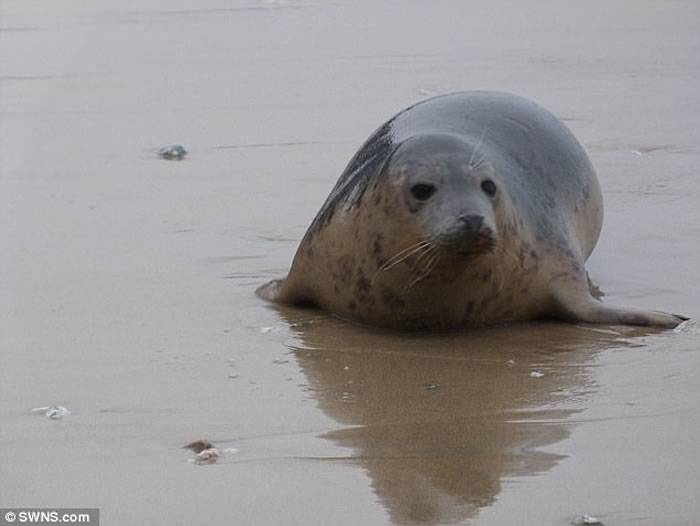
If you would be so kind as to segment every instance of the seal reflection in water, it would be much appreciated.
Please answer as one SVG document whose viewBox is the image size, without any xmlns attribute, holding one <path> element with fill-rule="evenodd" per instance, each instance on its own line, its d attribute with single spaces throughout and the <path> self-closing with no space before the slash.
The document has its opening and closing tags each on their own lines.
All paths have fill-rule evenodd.
<svg viewBox="0 0 700 526">
<path fill-rule="evenodd" d="M 256 291 L 265 299 L 286 304 L 314 304 L 337 315 L 371 325 L 398 328 L 463 328 L 546 317 L 578 322 L 674 327 L 686 318 L 671 314 L 609 306 L 591 297 L 584 263 L 596 244 L 602 226 L 603 203 L 598 181 L 588 156 L 571 132 L 552 114 L 531 101 L 512 95 L 492 92 L 464 92 L 429 99 L 404 110 L 379 128 L 353 157 L 302 240 L 287 278 L 270 282 Z"/>
</svg>

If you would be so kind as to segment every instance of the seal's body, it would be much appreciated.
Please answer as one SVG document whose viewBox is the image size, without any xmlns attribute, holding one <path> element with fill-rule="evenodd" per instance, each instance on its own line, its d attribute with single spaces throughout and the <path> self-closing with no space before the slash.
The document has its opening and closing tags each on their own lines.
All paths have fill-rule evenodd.
<svg viewBox="0 0 700 526">
<path fill-rule="evenodd" d="M 590 295 L 584 263 L 597 242 L 603 219 L 603 200 L 594 170 L 582 146 L 558 119 L 535 103 L 509 94 L 488 92 L 464 92 L 433 98 L 406 109 L 379 128 L 353 157 L 302 240 L 287 279 L 270 282 L 257 290 L 259 295 L 272 301 L 294 304 L 314 304 L 343 317 L 374 325 L 399 328 L 459 328 L 546 317 L 585 322 L 674 326 L 684 319 L 675 315 L 605 306 Z"/>
</svg>

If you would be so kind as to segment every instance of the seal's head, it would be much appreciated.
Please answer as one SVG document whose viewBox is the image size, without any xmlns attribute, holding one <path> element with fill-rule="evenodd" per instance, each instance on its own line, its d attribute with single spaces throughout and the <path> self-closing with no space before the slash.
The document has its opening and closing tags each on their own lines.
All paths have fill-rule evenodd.
<svg viewBox="0 0 700 526">
<path fill-rule="evenodd" d="M 481 154 L 479 140 L 472 144 L 462 137 L 448 134 L 426 134 L 409 139 L 400 145 L 393 154 L 388 167 L 388 175 L 392 185 L 399 187 L 404 204 L 410 216 L 415 218 L 428 241 L 440 249 L 444 254 L 461 255 L 477 255 L 492 252 L 498 240 L 498 211 L 501 191 L 492 166 Z"/>
</svg>

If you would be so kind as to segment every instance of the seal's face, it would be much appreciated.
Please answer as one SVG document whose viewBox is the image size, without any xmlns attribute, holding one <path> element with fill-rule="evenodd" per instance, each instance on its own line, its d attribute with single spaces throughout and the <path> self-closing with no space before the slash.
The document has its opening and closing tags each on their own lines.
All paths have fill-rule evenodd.
<svg viewBox="0 0 700 526">
<path fill-rule="evenodd" d="M 394 154 L 389 167 L 392 183 L 400 187 L 406 209 L 409 215 L 417 221 L 427 240 L 447 254 L 460 255 L 479 255 L 493 250 L 498 238 L 497 210 L 500 197 L 499 186 L 492 167 L 478 152 L 478 145 L 472 146 L 459 137 L 440 134 L 414 138 L 401 145 Z"/>
</svg>

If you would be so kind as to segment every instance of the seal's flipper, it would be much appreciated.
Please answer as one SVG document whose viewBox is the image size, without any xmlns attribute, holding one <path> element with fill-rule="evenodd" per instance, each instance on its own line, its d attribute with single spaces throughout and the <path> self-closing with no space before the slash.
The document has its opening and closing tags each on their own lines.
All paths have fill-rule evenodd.
<svg viewBox="0 0 700 526">
<path fill-rule="evenodd" d="M 586 289 L 575 292 L 569 291 L 555 295 L 559 316 L 565 320 L 599 324 L 610 324 L 644 326 L 667 328 L 673 328 L 689 318 L 683 316 L 657 311 L 651 311 L 607 305 L 591 296 Z"/>
<path fill-rule="evenodd" d="M 315 305 L 315 301 L 303 290 L 299 290 L 298 283 L 288 277 L 286 278 L 273 280 L 257 288 L 255 292 L 259 297 L 270 302 L 302 306 L 311 305 Z"/>
<path fill-rule="evenodd" d="M 659 327 L 664 328 L 674 328 L 682 322 L 687 320 L 688 318 L 673 314 L 657 311 L 648 311 L 636 309 L 612 306 L 608 306 L 597 302 L 591 302 L 591 308 L 587 309 L 583 312 L 578 312 L 577 320 L 593 323 L 630 325 Z"/>
<path fill-rule="evenodd" d="M 597 285 L 593 281 L 590 277 L 589 273 L 586 271 L 586 277 L 589 291 L 591 296 L 597 300 L 601 300 L 605 295 L 604 291 Z"/>
<path fill-rule="evenodd" d="M 255 292 L 259 297 L 271 302 L 286 302 L 287 300 L 283 299 L 283 286 L 287 279 L 276 279 L 278 280 L 273 280 L 257 288 Z"/>
</svg>

